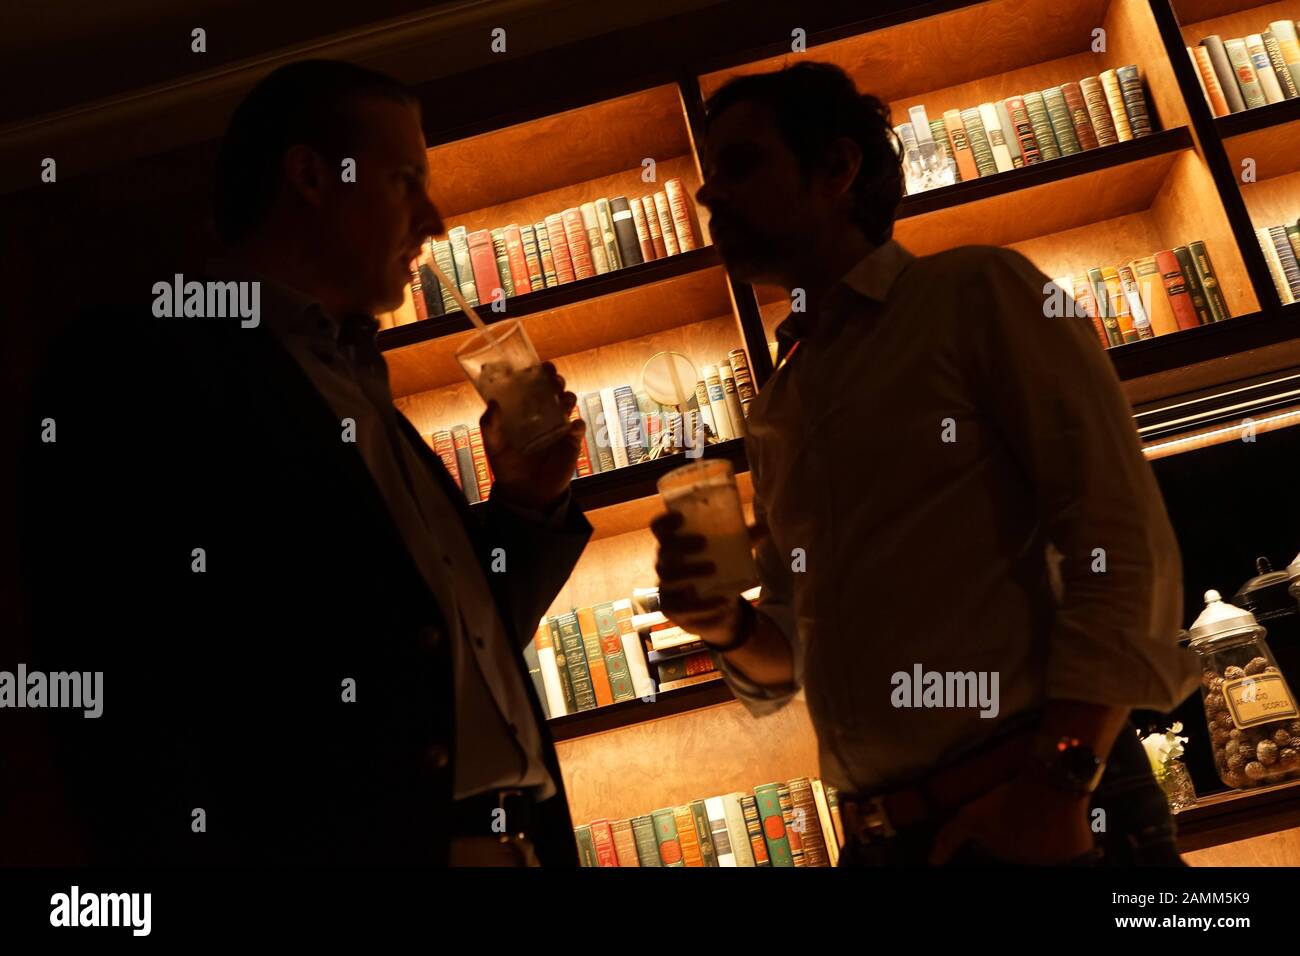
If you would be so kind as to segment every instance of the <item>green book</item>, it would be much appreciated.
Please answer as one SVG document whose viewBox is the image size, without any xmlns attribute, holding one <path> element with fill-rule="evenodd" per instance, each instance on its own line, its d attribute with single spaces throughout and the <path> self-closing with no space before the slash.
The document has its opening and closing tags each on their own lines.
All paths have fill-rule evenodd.
<svg viewBox="0 0 1300 956">
<path fill-rule="evenodd" d="M 582 636 L 576 613 L 571 611 L 554 616 L 558 626 L 558 640 L 555 645 L 557 650 L 562 647 L 574 698 L 575 707 L 569 713 L 593 709 L 597 706 L 585 653 Z"/>
<path fill-rule="evenodd" d="M 969 108 L 961 111 L 961 117 L 980 177 L 996 174 L 997 168 L 990 144 L 979 110 L 975 108 Z"/>
<path fill-rule="evenodd" d="M 439 269 L 449 281 L 461 285 L 458 279 L 452 254 L 450 240 L 432 242 L 434 257 Z M 440 292 L 443 301 L 444 315 L 461 310 L 453 297 L 450 288 L 440 284 Z"/>
<path fill-rule="evenodd" d="M 1214 321 L 1201 280 L 1193 262 L 1193 258 L 1187 246 L 1177 246 L 1172 250 L 1186 280 L 1187 290 L 1201 325 L 1205 325 Z"/>
<path fill-rule="evenodd" d="M 695 800 L 690 803 L 691 812 L 695 823 L 702 859 L 706 867 L 719 867 L 717 852 L 712 840 L 712 826 L 703 800 Z"/>
<path fill-rule="evenodd" d="M 577 706 L 567 665 L 567 660 L 561 641 L 557 617 L 552 616 L 546 619 L 551 632 L 552 644 L 555 655 L 557 668 L 566 705 L 566 714 L 577 713 Z"/>
<path fill-rule="evenodd" d="M 656 842 L 659 856 L 664 867 L 686 868 L 674 816 L 675 810 L 671 807 L 653 811 L 652 817 Z"/>
<path fill-rule="evenodd" d="M 792 850 L 787 833 L 779 795 L 780 783 L 768 783 L 755 788 L 754 797 L 764 838 L 772 867 L 795 867 Z"/>
<path fill-rule="evenodd" d="M 1022 96 L 1042 161 L 1046 161 L 1059 158 L 1061 153 L 1050 122 L 1044 98 L 1041 92 L 1029 92 Z"/>
<path fill-rule="evenodd" d="M 1203 241 L 1189 242 L 1188 248 L 1197 276 L 1201 283 L 1206 300 L 1212 315 L 1212 319 L 1215 323 L 1232 317 Z M 1288 230 L 1288 236 L 1292 237 L 1298 227 L 1292 225 Z M 1292 238 L 1292 245 L 1296 240 Z"/>
<path fill-rule="evenodd" d="M 614 701 L 618 702 L 631 699 L 636 695 L 622 644 L 622 639 L 612 602 L 605 602 L 594 605 L 592 609 L 600 644 L 608 673 L 608 678 Z"/>
<path fill-rule="evenodd" d="M 632 827 L 638 858 L 641 867 L 663 867 L 659 854 L 655 826 L 652 818 L 649 814 L 633 818 Z"/>
<path fill-rule="evenodd" d="M 513 297 L 516 293 L 513 283 L 509 258 L 503 228 L 497 228 L 489 231 L 497 263 L 497 269 L 505 297 Z"/>
<path fill-rule="evenodd" d="M 618 244 L 610 206 L 609 198 L 600 198 L 595 201 L 597 219 L 610 270 L 621 269 L 624 265 Z"/>
<path fill-rule="evenodd" d="M 1123 344 L 1123 339 L 1108 288 L 1104 279 L 1100 268 L 1093 268 L 1088 270 L 1087 275 L 1093 291 L 1099 318 L 1101 318 L 1108 342 L 1112 346 Z"/>
<path fill-rule="evenodd" d="M 1070 155 L 1082 152 L 1064 96 L 1060 87 L 1052 87 L 1042 92 L 1050 123 L 1062 155 Z"/>
<path fill-rule="evenodd" d="M 540 261 L 542 266 L 544 286 L 548 288 L 555 287 L 558 283 L 547 225 L 543 220 L 534 224 L 534 233 Z"/>
<path fill-rule="evenodd" d="M 590 826 L 582 825 L 575 828 L 575 836 L 579 852 L 580 866 L 585 867 L 598 867 L 598 862 Z"/>
</svg>

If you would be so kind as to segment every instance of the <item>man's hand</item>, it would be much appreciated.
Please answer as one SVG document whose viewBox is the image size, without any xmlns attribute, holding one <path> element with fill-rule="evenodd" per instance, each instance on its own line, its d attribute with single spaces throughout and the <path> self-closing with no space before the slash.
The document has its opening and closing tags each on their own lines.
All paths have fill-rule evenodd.
<svg viewBox="0 0 1300 956">
<path fill-rule="evenodd" d="M 499 405 L 493 400 L 479 420 L 484 445 L 494 476 L 493 493 L 519 506 L 544 511 L 562 496 L 570 484 L 587 426 L 581 419 L 571 422 L 567 431 L 551 443 L 524 453 L 508 444 L 503 430 Z M 549 361 L 541 366 L 553 380 L 558 399 L 567 417 L 576 404 L 576 394 L 564 390 L 565 381 Z"/>
<path fill-rule="evenodd" d="M 1024 865 L 1060 865 L 1082 856 L 1094 848 L 1094 838 L 1087 819 L 1088 800 L 1055 788 L 1026 771 L 963 807 L 936 835 L 930 858 L 933 865 L 945 864 L 966 842 L 972 842 L 981 850 L 1003 861 Z"/>
<path fill-rule="evenodd" d="M 679 533 L 684 520 L 680 514 L 669 511 L 653 520 L 649 527 L 659 541 L 656 569 L 660 584 L 660 603 L 663 613 L 676 625 L 709 643 L 726 645 L 734 640 L 740 617 L 739 595 L 703 598 L 697 594 L 696 581 L 715 573 L 713 562 L 696 558 L 707 547 L 706 539 L 701 535 Z M 750 528 L 751 537 L 761 536 L 765 529 Z"/>
</svg>

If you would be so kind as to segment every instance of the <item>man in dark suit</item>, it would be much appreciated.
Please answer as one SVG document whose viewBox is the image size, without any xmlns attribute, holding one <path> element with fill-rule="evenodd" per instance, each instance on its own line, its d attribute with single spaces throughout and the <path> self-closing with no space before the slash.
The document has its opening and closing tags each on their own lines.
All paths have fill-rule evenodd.
<svg viewBox="0 0 1300 956">
<path fill-rule="evenodd" d="M 319 60 L 285 67 L 264 79 L 237 110 L 221 146 L 216 225 L 228 253 L 196 281 L 239 283 L 247 311 L 229 317 L 166 317 L 173 275 L 160 265 L 159 285 L 134 301 L 70 325 L 35 406 L 28 471 L 28 604 L 40 668 L 102 673 L 103 716 L 51 711 L 61 763 L 88 861 L 178 863 L 274 862 L 577 865 L 572 828 L 555 752 L 520 654 L 586 544 L 591 528 L 568 494 L 582 432 L 580 421 L 551 446 L 526 454 L 506 442 L 495 402 L 480 421 L 496 481 L 489 502 L 471 511 L 441 462 L 393 405 L 373 314 L 399 306 L 420 241 L 444 228 L 429 195 L 419 103 L 386 76 Z M 556 399 L 567 413 L 576 400 L 550 365 Z"/>
</svg>

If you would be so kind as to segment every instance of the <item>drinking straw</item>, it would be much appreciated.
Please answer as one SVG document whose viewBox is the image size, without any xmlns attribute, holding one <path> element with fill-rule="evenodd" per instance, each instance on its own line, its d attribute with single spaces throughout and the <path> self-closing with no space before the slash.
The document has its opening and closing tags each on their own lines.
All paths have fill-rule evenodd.
<svg viewBox="0 0 1300 956">
<path fill-rule="evenodd" d="M 429 257 L 426 263 L 434 275 L 443 287 L 447 288 L 456 302 L 471 321 L 483 334 L 489 343 L 495 345 L 497 344 L 491 335 L 486 324 L 464 298 L 457 284 L 448 280 L 438 267 L 435 258 Z"/>
</svg>

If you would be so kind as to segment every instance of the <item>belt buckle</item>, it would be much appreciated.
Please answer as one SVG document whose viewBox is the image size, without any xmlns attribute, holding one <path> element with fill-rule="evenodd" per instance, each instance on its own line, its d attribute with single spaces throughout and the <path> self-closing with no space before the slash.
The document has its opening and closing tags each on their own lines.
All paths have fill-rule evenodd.
<svg viewBox="0 0 1300 956">
<path fill-rule="evenodd" d="M 523 798 L 524 792 L 520 789 L 497 789 L 496 794 L 496 807 L 502 810 L 507 829 L 499 834 L 499 842 L 503 844 L 508 843 L 514 840 L 521 841 L 525 839 L 525 834 L 520 828 L 510 833 L 510 813 L 506 808 L 506 801 L 510 798 Z"/>
</svg>

